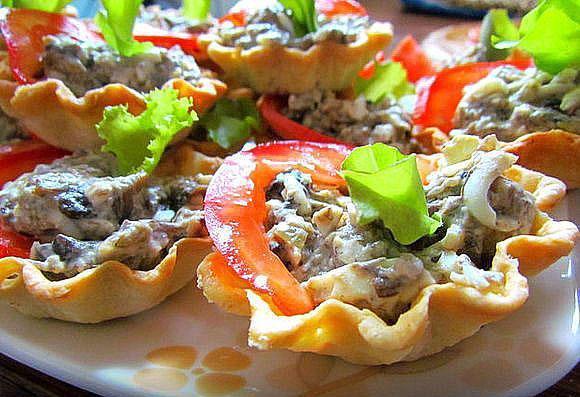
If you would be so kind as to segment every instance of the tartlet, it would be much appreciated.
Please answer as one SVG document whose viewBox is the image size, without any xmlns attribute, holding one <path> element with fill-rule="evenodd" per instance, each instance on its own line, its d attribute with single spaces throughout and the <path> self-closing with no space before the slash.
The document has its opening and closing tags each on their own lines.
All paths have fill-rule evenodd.
<svg viewBox="0 0 580 397">
<path fill-rule="evenodd" d="M 97 135 L 95 126 L 102 118 L 106 106 L 126 105 L 131 113 L 140 113 L 145 107 L 144 94 L 152 88 L 172 87 L 179 92 L 179 96 L 191 98 L 195 112 L 202 113 L 226 92 L 227 86 L 211 72 L 200 70 L 194 60 L 177 46 L 169 49 L 155 47 L 136 61 L 132 61 L 133 57 L 122 57 L 108 47 L 86 22 L 72 17 L 32 10 L 17 9 L 9 11 L 1 22 L 3 31 L 10 33 L 12 42 L 8 42 L 2 36 L 2 47 L 7 46 L 9 56 L 0 56 L 0 71 L 13 70 L 9 79 L 6 72 L 0 74 L 0 106 L 7 115 L 18 120 L 24 129 L 52 145 L 73 151 L 98 149 L 104 142 Z M 103 77 L 103 68 L 111 68 L 109 75 L 117 74 L 117 80 Z M 134 89 L 129 87 L 129 81 L 136 85 Z M 37 32 L 51 32 L 47 35 L 41 35 Z M 166 80 L 158 81 L 161 77 L 169 76 Z M 50 71 L 52 77 L 46 75 L 46 69 Z M 127 83 L 115 83 L 115 81 L 127 81 Z M 48 60 L 44 66 L 42 59 Z"/>
<path fill-rule="evenodd" d="M 517 310 L 525 303 L 529 292 L 526 277 L 535 275 L 572 250 L 579 231 L 571 222 L 554 221 L 541 211 L 551 209 L 566 193 L 563 182 L 513 164 L 503 173 L 503 177 L 515 182 L 534 196 L 536 211 L 528 233 L 507 238 L 497 244 L 490 271 L 500 275 L 501 282 L 478 285 L 455 279 L 421 288 L 409 307 L 394 321 L 387 321 L 371 310 L 343 302 L 340 297 L 356 296 L 357 286 L 369 281 L 358 273 L 337 268 L 302 282 L 302 286 L 318 305 L 304 314 L 284 315 L 286 308 L 278 306 L 268 292 L 260 292 L 237 274 L 218 251 L 210 254 L 198 268 L 198 283 L 207 299 L 228 312 L 251 317 L 248 341 L 249 345 L 261 349 L 284 349 L 337 356 L 354 363 L 369 365 L 389 364 L 400 361 L 409 361 L 438 352 L 472 335 L 484 325 L 502 318 Z M 439 154 L 420 157 L 419 168 L 424 180 L 432 171 L 451 172 L 462 159 L 453 159 L 453 153 L 445 153 L 445 157 Z M 485 150 L 497 150 L 498 144 L 496 140 L 492 145 Z M 227 232 L 217 238 L 227 238 Z"/>
<path fill-rule="evenodd" d="M 38 268 L 33 260 L 13 257 L 0 258 L 0 299 L 8 303 L 20 312 L 37 317 L 43 317 L 81 323 L 96 323 L 141 312 L 155 306 L 190 282 L 195 276 L 196 267 L 205 256 L 211 251 L 212 243 L 201 228 L 199 232 L 175 242 L 160 262 L 149 271 L 135 270 L 118 261 L 110 260 L 60 280 L 51 278 Z M 192 145 L 185 143 L 172 149 L 162 161 L 157 171 L 157 176 L 174 175 L 194 176 L 200 173 L 206 174 L 214 172 L 221 162 L 218 158 L 211 158 L 194 151 Z"/>
<path fill-rule="evenodd" d="M 15 81 L 0 81 L 0 106 L 8 115 L 17 119 L 28 130 L 33 131 L 35 136 L 54 146 L 69 150 L 94 150 L 100 148 L 104 142 L 98 135 L 95 126 L 102 119 L 104 110 L 107 106 L 126 105 L 131 113 L 138 114 L 145 109 L 144 95 L 122 84 L 110 84 L 104 87 L 88 91 L 83 97 L 77 98 L 61 80 L 48 79 L 32 84 L 19 86 Z M 226 92 L 228 86 L 216 79 L 204 78 L 195 86 L 185 80 L 177 79 L 167 82 L 164 87 L 171 87 L 179 91 L 179 97 L 192 98 L 194 111 L 202 113 L 211 107 L 216 100 Z M 39 103 L 43 104 L 41 112 L 38 108 Z"/>
<path fill-rule="evenodd" d="M 246 49 L 239 46 L 224 45 L 219 35 L 215 32 L 200 36 L 200 43 L 206 50 L 210 59 L 222 68 L 225 74 L 226 81 L 248 86 L 261 93 L 301 93 L 317 88 L 338 91 L 344 89 L 350 85 L 359 70 L 379 51 L 389 44 L 393 34 L 391 24 L 375 22 L 357 35 L 357 39 L 352 43 L 344 44 L 330 40 L 325 40 L 315 43 L 306 49 L 294 48 L 278 43 L 272 43 L 268 45 L 256 45 Z M 243 4 L 239 3 L 231 12 L 243 12 Z"/>
</svg>

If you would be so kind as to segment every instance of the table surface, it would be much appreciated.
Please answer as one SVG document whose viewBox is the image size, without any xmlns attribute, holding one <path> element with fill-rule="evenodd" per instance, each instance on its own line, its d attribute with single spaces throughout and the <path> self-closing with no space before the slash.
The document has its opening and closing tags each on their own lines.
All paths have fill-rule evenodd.
<svg viewBox="0 0 580 397">
<path fill-rule="evenodd" d="M 0 397 L 27 397 L 31 396 L 46 397 L 66 396 L 87 397 L 96 395 L 76 388 L 19 363 L 5 356 L 0 354 Z M 401 7 L 399 2 L 394 0 L 369 0 L 360 2 L 365 4 L 370 14 L 378 20 L 391 21 L 395 28 L 395 40 L 399 39 L 407 34 L 412 33 L 419 41 L 431 31 L 449 24 L 465 21 L 461 19 L 428 15 L 421 15 L 405 12 Z M 580 365 L 577 365 L 567 376 L 540 395 L 542 397 L 569 397 L 580 396 Z"/>
</svg>

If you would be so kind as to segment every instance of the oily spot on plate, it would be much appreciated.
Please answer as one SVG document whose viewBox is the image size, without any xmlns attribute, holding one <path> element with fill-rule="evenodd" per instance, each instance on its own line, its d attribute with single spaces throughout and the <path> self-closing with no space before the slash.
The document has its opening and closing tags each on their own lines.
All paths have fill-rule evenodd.
<svg viewBox="0 0 580 397">
<path fill-rule="evenodd" d="M 214 371 L 239 371 L 248 368 L 251 364 L 251 358 L 247 355 L 235 349 L 228 347 L 221 347 L 211 351 L 203 358 L 202 363 L 203 366 Z"/>
<path fill-rule="evenodd" d="M 251 360 L 249 356 L 229 347 L 220 347 L 209 352 L 204 356 L 202 363 L 205 368 L 200 367 L 194 368 L 188 372 L 183 371 L 192 368 L 197 359 L 197 350 L 191 346 L 169 346 L 153 350 L 146 355 L 146 360 L 159 367 L 141 369 L 133 377 L 133 382 L 144 389 L 163 392 L 170 392 L 179 390 L 187 385 L 191 376 L 195 377 L 196 390 L 203 396 L 224 396 L 242 389 L 247 383 L 245 377 L 225 372 L 207 372 L 206 368 L 213 371 L 237 371 L 245 369 L 251 365 Z"/>
<path fill-rule="evenodd" d="M 219 373 L 208 373 L 200 375 L 195 381 L 196 389 L 202 396 L 223 396 L 232 393 L 241 389 L 247 384 L 246 379 L 238 375 L 227 373 Z"/>
<path fill-rule="evenodd" d="M 197 350 L 190 346 L 170 346 L 157 349 L 152 351 L 146 355 L 146 360 L 158 366 L 182 369 L 188 369 L 193 366 L 197 358 Z"/>
<path fill-rule="evenodd" d="M 182 372 L 176 369 L 170 368 L 146 368 L 135 373 L 133 380 L 135 384 L 145 389 L 165 392 L 176 391 L 184 387 L 189 381 L 188 377 Z"/>
</svg>

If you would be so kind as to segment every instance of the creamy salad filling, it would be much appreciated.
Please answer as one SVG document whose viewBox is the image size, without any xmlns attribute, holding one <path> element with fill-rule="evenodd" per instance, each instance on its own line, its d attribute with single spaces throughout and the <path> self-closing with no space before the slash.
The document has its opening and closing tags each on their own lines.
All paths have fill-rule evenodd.
<svg viewBox="0 0 580 397">
<path fill-rule="evenodd" d="M 236 47 L 247 49 L 258 46 L 265 46 L 280 45 L 305 50 L 318 43 L 329 40 L 342 44 L 349 44 L 357 41 L 362 33 L 371 25 L 368 17 L 354 16 L 340 16 L 329 18 L 322 15 L 318 16 L 318 29 L 299 38 L 295 33 L 292 20 L 281 4 L 275 3 L 264 8 L 258 9 L 246 16 L 246 26 L 235 26 L 229 22 L 224 22 L 217 27 L 217 34 L 222 45 L 230 47 Z"/>
<path fill-rule="evenodd" d="M 122 56 L 113 51 L 109 45 L 103 42 L 79 42 L 65 35 L 58 35 L 45 37 L 45 50 L 42 59 L 45 77 L 62 80 L 76 96 L 81 96 L 91 89 L 99 88 L 111 83 L 120 83 L 141 92 L 149 92 L 155 88 L 159 88 L 169 80 L 175 78 L 181 78 L 187 81 L 194 81 L 200 78 L 201 72 L 193 57 L 186 54 L 177 46 L 170 49 L 155 47 L 148 52 L 129 57 Z"/>
<path fill-rule="evenodd" d="M 111 155 L 88 153 L 69 156 L 47 165 L 38 165 L 34 171 L 6 184 L 0 192 L 0 216 L 3 222 L 14 230 L 38 240 L 33 244 L 30 256 L 38 267 L 52 277 L 69 277 L 109 260 L 120 261 L 132 269 L 148 270 L 156 266 L 175 242 L 184 237 L 204 235 L 202 199 L 210 177 L 202 175 L 195 177 L 160 177 L 148 176 L 143 172 L 121 177 L 113 176 L 115 161 Z"/>
<path fill-rule="evenodd" d="M 285 110 L 286 116 L 314 130 L 325 133 L 342 141 L 360 146 L 380 142 L 394 146 L 404 153 L 410 153 L 417 150 L 416 144 L 411 137 L 412 127 L 410 117 L 395 100 L 388 99 L 376 104 L 368 102 L 362 95 L 354 99 L 340 98 L 334 91 L 316 89 L 302 94 L 291 94 L 288 99 L 288 106 Z"/>
<path fill-rule="evenodd" d="M 576 69 L 566 69 L 554 76 L 533 68 L 523 71 L 511 66 L 501 66 L 493 71 L 485 78 L 467 88 L 455 114 L 454 121 L 456 128 L 452 133 L 484 136 L 495 134 L 501 141 L 512 141 L 525 134 L 534 132 L 558 129 L 580 134 L 580 71 Z"/>
<path fill-rule="evenodd" d="M 182 32 L 186 31 L 192 33 L 202 32 L 207 31 L 212 24 L 208 22 L 198 22 L 185 17 L 180 9 L 168 8 L 163 9 L 158 5 L 150 5 L 152 6 L 142 7 L 138 18 L 138 22 L 145 23 L 152 26 L 165 30 L 177 32 Z"/>
<path fill-rule="evenodd" d="M 389 322 L 393 322 L 406 310 L 422 288 L 435 283 L 453 282 L 481 289 L 495 288 L 503 283 L 503 274 L 490 270 L 496 243 L 514 235 L 529 233 L 537 212 L 533 196 L 516 183 L 502 176 L 503 172 L 515 162 L 515 156 L 497 150 L 487 141 L 488 148 L 480 147 L 474 154 L 433 173 L 425 190 L 430 214 L 438 213 L 444 224 L 433 235 L 424 237 L 407 247 L 397 243 L 390 232 L 377 222 L 365 226 L 358 224 L 357 211 L 349 196 L 338 190 L 319 190 L 313 185 L 311 177 L 296 170 L 280 173 L 266 192 L 267 205 L 269 212 L 266 228 L 272 251 L 277 254 L 289 270 L 310 292 L 317 303 L 333 298 L 364 308 L 369 308 Z"/>
</svg>

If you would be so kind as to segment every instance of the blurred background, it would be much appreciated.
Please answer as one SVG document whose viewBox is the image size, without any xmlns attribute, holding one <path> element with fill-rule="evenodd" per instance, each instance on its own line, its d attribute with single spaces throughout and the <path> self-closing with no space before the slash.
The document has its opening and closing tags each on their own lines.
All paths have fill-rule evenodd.
<svg viewBox="0 0 580 397">
<path fill-rule="evenodd" d="M 506 8 L 512 11 L 512 14 L 520 14 L 532 8 L 538 0 L 400 0 L 361 0 L 359 1 L 369 9 L 392 9 L 396 8 L 403 11 L 418 13 L 431 13 L 441 16 L 446 15 L 458 17 L 477 18 L 482 18 L 488 8 Z M 76 6 L 79 11 L 81 17 L 90 17 L 94 15 L 99 6 L 98 0 L 75 0 L 72 4 Z M 237 0 L 214 0 L 212 3 L 212 14 L 215 16 L 222 16 Z M 180 8 L 181 0 L 145 0 L 145 5 L 156 4 L 169 8 Z"/>
</svg>

